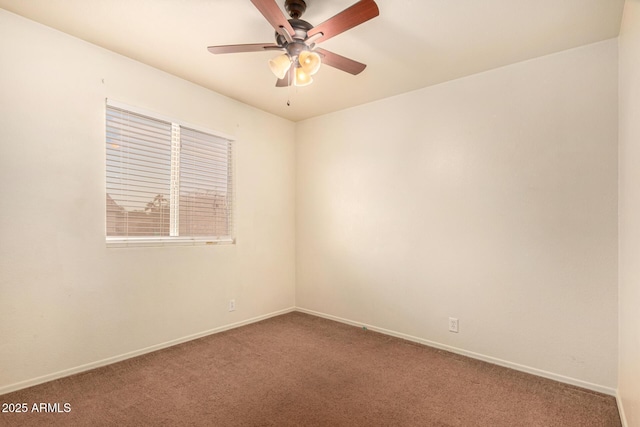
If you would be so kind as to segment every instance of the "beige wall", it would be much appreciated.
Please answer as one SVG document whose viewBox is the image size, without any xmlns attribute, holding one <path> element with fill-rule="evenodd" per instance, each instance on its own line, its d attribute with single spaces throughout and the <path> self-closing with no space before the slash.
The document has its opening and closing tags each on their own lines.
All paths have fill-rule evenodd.
<svg viewBox="0 0 640 427">
<path fill-rule="evenodd" d="M 294 303 L 294 124 L 229 99 L 169 75 L 29 21 L 0 9 L 0 207 L 0 393 L 76 368 L 293 307 Z M 105 97 L 235 136 L 237 182 L 236 245 L 146 248 L 105 248 Z M 237 311 L 229 313 L 226 307 L 230 298 L 236 299 Z"/>
<path fill-rule="evenodd" d="M 611 393 L 617 388 L 617 41 L 611 40 L 498 69 L 298 123 L 296 134 L 296 189 L 297 307 L 380 328 L 519 368 Z M 460 334 L 448 333 L 448 316 L 459 318 Z"/>
<path fill-rule="evenodd" d="M 619 395 L 628 426 L 640 426 L 640 239 L 640 0 L 626 0 L 619 42 L 620 65 L 619 74 L 619 148 L 620 177 L 619 182 L 619 232 L 620 236 L 619 247 L 619 346 Z"/>
</svg>

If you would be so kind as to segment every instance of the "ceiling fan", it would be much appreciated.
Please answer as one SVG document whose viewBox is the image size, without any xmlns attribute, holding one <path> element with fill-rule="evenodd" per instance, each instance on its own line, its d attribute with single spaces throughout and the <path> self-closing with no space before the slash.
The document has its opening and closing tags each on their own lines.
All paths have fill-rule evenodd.
<svg viewBox="0 0 640 427">
<path fill-rule="evenodd" d="M 264 51 L 282 51 L 286 52 L 269 61 L 269 67 L 278 79 L 276 87 L 284 87 L 292 85 L 305 86 L 313 81 L 312 77 L 318 70 L 322 63 L 354 75 L 358 74 L 364 70 L 366 65 L 318 47 L 318 43 L 325 41 L 379 15 L 379 9 L 374 0 L 361 0 L 315 27 L 306 21 L 300 19 L 306 8 L 305 0 L 285 0 L 285 9 L 292 19 L 287 19 L 274 0 L 250 0 L 276 31 L 274 43 L 264 43 L 212 46 L 207 48 L 211 53 L 218 54 Z"/>
</svg>

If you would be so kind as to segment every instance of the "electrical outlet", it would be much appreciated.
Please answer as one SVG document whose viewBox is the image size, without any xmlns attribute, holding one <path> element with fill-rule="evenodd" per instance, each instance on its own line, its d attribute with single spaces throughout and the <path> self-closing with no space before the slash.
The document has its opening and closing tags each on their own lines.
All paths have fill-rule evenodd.
<svg viewBox="0 0 640 427">
<path fill-rule="evenodd" d="M 235 303 L 235 299 L 231 299 L 229 302 L 228 311 L 230 312 L 235 311 L 236 307 Z"/>
<path fill-rule="evenodd" d="M 459 322 L 457 318 L 449 317 L 449 331 L 451 332 L 458 333 L 459 331 Z"/>
</svg>

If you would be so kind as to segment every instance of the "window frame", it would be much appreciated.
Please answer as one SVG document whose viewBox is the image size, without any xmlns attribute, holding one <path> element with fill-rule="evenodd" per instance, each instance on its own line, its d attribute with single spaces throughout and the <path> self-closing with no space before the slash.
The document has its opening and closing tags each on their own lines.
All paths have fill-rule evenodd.
<svg viewBox="0 0 640 427">
<path fill-rule="evenodd" d="M 212 245 L 225 244 L 235 244 L 235 196 L 237 179 L 235 138 L 231 135 L 194 124 L 149 110 L 107 98 L 103 115 L 104 121 L 103 143 L 106 143 L 106 126 L 107 108 L 111 107 L 124 110 L 131 113 L 141 115 L 156 120 L 170 123 L 172 127 L 177 126 L 227 140 L 230 145 L 231 154 L 228 164 L 231 170 L 230 177 L 231 181 L 230 185 L 229 198 L 230 211 L 229 236 L 220 237 L 214 236 L 107 236 L 107 205 L 103 210 L 105 216 L 104 221 L 105 228 L 104 232 L 107 247 L 151 247 L 174 246 Z M 105 183 L 103 187 L 106 195 L 107 191 L 106 179 L 107 175 L 105 162 Z M 108 152 L 105 151 L 105 161 Z"/>
</svg>

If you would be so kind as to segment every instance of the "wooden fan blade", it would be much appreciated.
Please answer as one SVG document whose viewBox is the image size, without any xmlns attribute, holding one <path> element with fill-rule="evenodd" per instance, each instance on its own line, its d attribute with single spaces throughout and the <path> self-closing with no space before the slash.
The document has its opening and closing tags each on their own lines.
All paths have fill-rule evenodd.
<svg viewBox="0 0 640 427">
<path fill-rule="evenodd" d="M 294 36 L 295 32 L 288 20 L 276 3 L 275 0 L 250 0 L 254 5 L 262 14 L 277 32 L 281 26 L 292 36 Z"/>
<path fill-rule="evenodd" d="M 366 65 L 321 48 L 317 48 L 313 50 L 321 55 L 323 64 L 333 67 L 351 74 L 356 75 L 362 72 L 366 67 Z"/>
<path fill-rule="evenodd" d="M 315 40 L 318 42 L 322 42 L 341 33 L 365 22 L 379 15 L 379 10 L 377 5 L 374 0 L 360 0 L 360 1 L 308 31 L 306 36 L 310 37 L 321 32 L 323 36 Z"/>
<path fill-rule="evenodd" d="M 282 50 L 282 47 L 276 44 L 272 43 L 258 43 L 256 44 L 246 44 L 230 45 L 210 46 L 207 48 L 211 53 L 216 54 L 241 53 L 244 52 L 251 52 L 273 50 Z"/>
<path fill-rule="evenodd" d="M 294 83 L 293 82 L 293 77 L 292 72 L 294 68 L 293 64 L 289 69 L 286 74 L 282 79 L 278 79 L 276 83 L 276 87 L 285 87 L 289 86 Z"/>
</svg>

